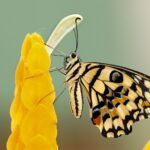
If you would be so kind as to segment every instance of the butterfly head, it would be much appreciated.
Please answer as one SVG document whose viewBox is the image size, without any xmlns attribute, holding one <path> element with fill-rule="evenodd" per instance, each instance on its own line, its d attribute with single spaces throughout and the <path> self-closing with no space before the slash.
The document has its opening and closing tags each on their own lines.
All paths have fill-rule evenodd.
<svg viewBox="0 0 150 150">
<path fill-rule="evenodd" d="M 64 62 L 64 66 L 65 70 L 66 70 L 70 69 L 73 65 L 80 62 L 78 57 L 76 53 L 77 52 L 72 52 L 70 55 L 65 57 Z"/>
</svg>

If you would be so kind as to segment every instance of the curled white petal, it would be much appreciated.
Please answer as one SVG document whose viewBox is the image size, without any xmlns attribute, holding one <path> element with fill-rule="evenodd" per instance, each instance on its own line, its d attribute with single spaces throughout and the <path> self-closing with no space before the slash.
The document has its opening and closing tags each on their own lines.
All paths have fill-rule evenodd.
<svg viewBox="0 0 150 150">
<path fill-rule="evenodd" d="M 52 52 L 61 41 L 67 34 L 75 28 L 76 24 L 75 20 L 78 18 L 77 23 L 77 25 L 80 24 L 83 19 L 84 18 L 80 15 L 78 14 L 75 14 L 67 16 L 60 21 L 50 36 L 46 44 L 50 46 L 51 47 L 46 46 L 48 50 L 48 53 L 51 54 Z"/>
</svg>

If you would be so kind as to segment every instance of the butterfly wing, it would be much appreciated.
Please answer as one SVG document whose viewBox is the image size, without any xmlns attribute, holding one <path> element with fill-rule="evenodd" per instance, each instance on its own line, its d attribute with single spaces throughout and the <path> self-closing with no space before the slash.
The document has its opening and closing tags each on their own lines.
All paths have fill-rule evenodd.
<svg viewBox="0 0 150 150">
<path fill-rule="evenodd" d="M 90 106 L 91 113 L 91 117 L 93 124 L 97 126 L 104 137 L 118 137 L 122 135 L 131 133 L 132 129 L 132 124 L 137 121 L 150 117 L 150 77 L 139 72 L 126 68 L 118 66 L 106 64 L 96 63 L 83 63 L 82 66 L 83 72 L 80 79 L 83 87 L 88 98 Z"/>
</svg>

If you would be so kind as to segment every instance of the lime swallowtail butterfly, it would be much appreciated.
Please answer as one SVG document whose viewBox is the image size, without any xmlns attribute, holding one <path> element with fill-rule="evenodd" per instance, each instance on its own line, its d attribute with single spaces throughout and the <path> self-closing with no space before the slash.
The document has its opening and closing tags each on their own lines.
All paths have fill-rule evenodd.
<svg viewBox="0 0 150 150">
<path fill-rule="evenodd" d="M 88 99 L 88 101 L 90 108 L 90 116 L 92 121 L 94 125 L 98 127 L 101 133 L 104 137 L 111 138 L 116 138 L 122 135 L 131 133 L 133 123 L 143 119 L 150 118 L 150 76 L 144 74 L 134 70 L 123 67 L 110 64 L 91 62 L 86 63 L 81 61 L 77 54 L 78 40 L 78 31 L 75 35 L 77 41 L 76 50 L 69 55 L 65 57 L 64 64 L 64 74 L 66 78 L 66 82 L 68 83 L 69 87 L 70 103 L 71 109 L 73 113 L 76 118 L 80 118 L 82 113 L 83 107 L 83 91 Z M 77 31 L 77 25 L 75 30 Z"/>
<path fill-rule="evenodd" d="M 126 68 L 118 66 L 108 64 L 91 62 L 87 63 L 81 62 L 75 51 L 65 58 L 65 65 L 64 67 L 66 79 L 69 85 L 69 89 L 71 109 L 73 113 L 76 118 L 80 118 L 82 113 L 83 107 L 83 90 L 87 97 L 90 107 L 90 116 L 93 124 L 97 126 L 104 137 L 108 137 L 116 138 L 122 135 L 131 133 L 132 129 L 132 124 L 137 121 L 150 117 L 150 77 L 142 73 Z"/>
</svg>

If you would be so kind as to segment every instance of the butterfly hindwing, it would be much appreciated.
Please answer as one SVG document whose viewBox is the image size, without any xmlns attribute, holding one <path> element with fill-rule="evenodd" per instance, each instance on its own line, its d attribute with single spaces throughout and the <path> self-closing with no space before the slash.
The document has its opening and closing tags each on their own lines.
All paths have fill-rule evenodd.
<svg viewBox="0 0 150 150">
<path fill-rule="evenodd" d="M 130 69 L 112 65 L 93 63 L 82 63 L 84 69 L 83 73 L 81 77 L 81 82 L 88 96 L 90 106 L 91 110 L 91 117 L 92 121 L 100 130 L 103 136 L 108 137 L 118 137 L 124 134 L 129 134 L 132 130 L 132 124 L 137 121 L 150 117 L 150 77 L 138 72 L 134 71 Z"/>
</svg>

